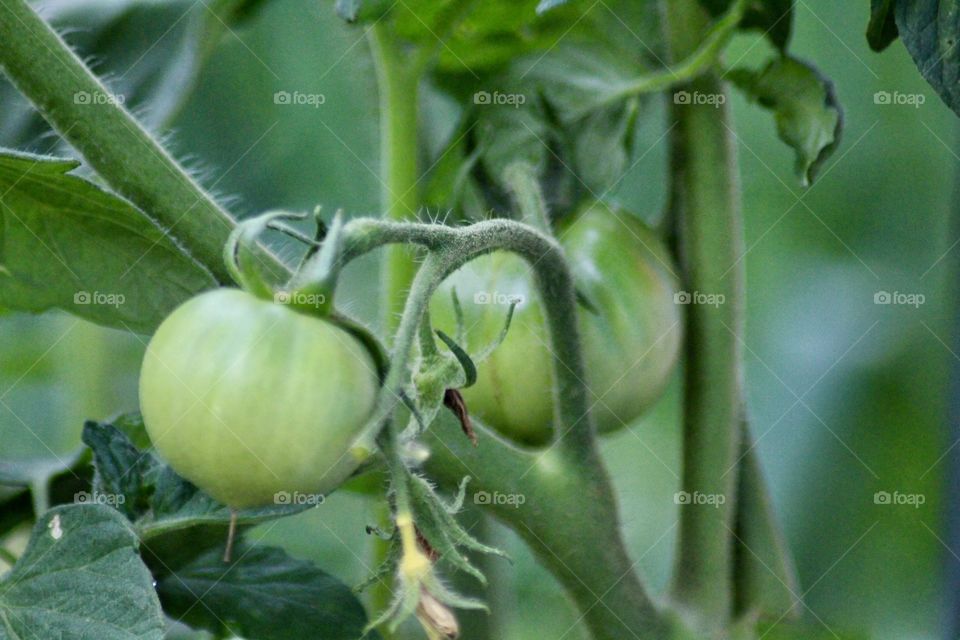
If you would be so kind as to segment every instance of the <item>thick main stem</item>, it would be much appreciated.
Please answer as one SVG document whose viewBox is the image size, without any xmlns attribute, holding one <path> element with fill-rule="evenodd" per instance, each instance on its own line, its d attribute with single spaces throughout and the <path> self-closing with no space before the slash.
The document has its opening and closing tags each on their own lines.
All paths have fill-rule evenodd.
<svg viewBox="0 0 960 640">
<path fill-rule="evenodd" d="M 676 104 L 672 105 L 672 202 L 681 266 L 694 303 L 686 307 L 686 382 L 685 386 L 682 489 L 693 497 L 689 504 L 681 506 L 678 550 L 672 595 L 677 604 L 688 610 L 701 628 L 722 629 L 728 625 L 733 609 L 733 553 L 732 534 L 736 509 L 737 455 L 740 436 L 743 366 L 740 342 L 743 330 L 743 247 L 738 173 L 728 111 L 723 100 L 720 105 Z M 698 0 L 670 0 L 664 3 L 667 39 L 674 60 L 686 56 L 697 47 L 699 37 L 709 22 Z M 692 81 L 685 90 L 708 95 L 726 95 L 724 85 L 711 73 Z M 721 304 L 697 304 L 705 294 Z M 700 495 L 711 496 L 710 504 L 697 503 Z"/>
<path fill-rule="evenodd" d="M 420 204 L 418 185 L 418 109 L 420 68 L 396 43 L 386 25 L 379 24 L 370 28 L 371 49 L 377 72 L 380 116 L 380 147 L 382 194 L 382 204 L 386 218 L 393 220 L 415 220 Z M 388 335 L 397 325 L 409 287 L 416 272 L 415 264 L 408 247 L 392 246 L 386 249 L 381 280 L 384 322 Z"/>
<path fill-rule="evenodd" d="M 25 0 L 3 0 L 0 8 L 0 66 L 15 85 L 39 110 L 45 119 L 82 154 L 87 163 L 117 192 L 131 201 L 168 232 L 195 258 L 213 271 L 223 283 L 231 280 L 221 260 L 223 247 L 235 223 L 230 215 L 215 202 L 123 107 L 119 96 L 113 96 L 50 26 L 43 21 Z M 284 270 L 275 257 L 264 251 L 262 258 L 266 266 L 281 274 Z"/>
</svg>

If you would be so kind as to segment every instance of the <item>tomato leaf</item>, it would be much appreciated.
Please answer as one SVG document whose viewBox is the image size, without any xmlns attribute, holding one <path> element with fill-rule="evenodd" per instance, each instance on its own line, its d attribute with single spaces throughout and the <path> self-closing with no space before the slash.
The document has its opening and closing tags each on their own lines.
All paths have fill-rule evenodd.
<svg viewBox="0 0 960 640">
<path fill-rule="evenodd" d="M 0 303 L 9 308 L 37 312 L 56 307 L 100 324 L 149 333 L 179 304 L 202 290 L 216 286 L 212 274 L 188 256 L 133 205 L 88 180 L 68 173 L 79 166 L 78 161 L 37 156 L 0 150 Z"/>
<path fill-rule="evenodd" d="M 793 21 L 793 0 L 753 0 L 749 4 L 748 8 L 740 25 L 741 29 L 752 29 L 762 31 L 781 52 L 785 52 L 789 44 L 792 35 Z M 701 4 L 715 17 L 725 13 L 732 4 L 732 0 L 700 0 Z"/>
<path fill-rule="evenodd" d="M 120 433 L 111 425 L 89 421 L 84 424 L 82 436 L 83 442 L 93 450 L 95 465 L 95 473 L 92 485 L 92 500 L 98 499 L 100 495 L 115 502 L 117 509 L 132 520 L 149 508 L 151 488 L 145 477 L 156 463 L 149 454 L 142 453 L 125 437 L 113 437 Z"/>
<path fill-rule="evenodd" d="M 282 549 L 241 543 L 235 550 L 233 563 L 225 564 L 219 550 L 211 550 L 180 566 L 171 567 L 170 573 L 158 578 L 157 591 L 168 615 L 196 627 L 220 634 L 230 634 L 258 640 L 300 640 L 307 637 L 322 640 L 356 640 L 362 636 L 367 620 L 364 608 L 348 586 L 308 562 L 290 557 Z"/>
<path fill-rule="evenodd" d="M 11 571 L 0 583 L 0 640 L 17 640 L 23 638 L 69 638 L 73 640 L 159 640 L 163 638 L 164 623 L 158 598 L 153 588 L 151 575 L 137 553 L 138 540 L 130 524 L 115 510 L 99 505 L 70 505 L 51 509 L 35 525 L 27 549 Z"/>
<path fill-rule="evenodd" d="M 123 430 L 109 423 L 86 422 L 82 439 L 93 449 L 96 472 L 91 492 L 85 494 L 87 501 L 111 506 L 128 519 L 141 542 L 145 562 L 156 577 L 169 576 L 173 567 L 189 564 L 208 553 L 221 559 L 227 536 L 230 510 L 178 475 L 157 457 L 149 446 L 142 448 L 135 446 L 128 433 L 139 441 L 146 437 L 139 414 L 128 414 L 115 421 Z M 241 510 L 238 515 L 240 535 L 253 524 L 304 511 L 308 505 L 277 505 L 260 509 Z"/>
<path fill-rule="evenodd" d="M 893 9 L 895 0 L 871 0 L 871 15 L 867 30 L 867 39 L 870 46 L 873 50 L 878 52 L 887 48 L 892 42 L 898 38 L 899 34 Z"/>
<path fill-rule="evenodd" d="M 952 110 L 960 115 L 960 33 L 960 14 L 952 4 L 948 11 L 945 4 L 937 0 L 914 0 L 910 2 L 896 2 L 895 17 L 900 37 L 923 76 Z"/>
<path fill-rule="evenodd" d="M 657 55 L 644 43 L 655 41 L 656 33 L 647 33 L 655 17 L 646 3 L 614 2 L 612 7 L 582 13 L 566 34 L 543 52 L 536 51 L 515 60 L 501 77 L 484 81 L 474 97 L 479 125 L 479 138 L 485 145 L 482 161 L 494 180 L 500 181 L 500 173 L 514 158 L 531 163 L 541 175 L 549 204 L 560 211 L 569 208 L 570 193 L 583 187 L 596 193 L 604 193 L 622 177 L 623 170 L 629 165 L 633 127 L 642 99 L 636 95 L 638 84 L 649 76 L 652 66 L 646 55 Z"/>
<path fill-rule="evenodd" d="M 821 165 L 839 144 L 843 122 L 842 111 L 836 98 L 832 84 L 820 75 L 816 69 L 807 63 L 788 57 L 779 57 L 759 72 L 739 69 L 729 73 L 730 79 L 750 97 L 773 112 L 779 137 L 796 151 L 796 172 L 805 186 L 812 183 Z"/>
</svg>

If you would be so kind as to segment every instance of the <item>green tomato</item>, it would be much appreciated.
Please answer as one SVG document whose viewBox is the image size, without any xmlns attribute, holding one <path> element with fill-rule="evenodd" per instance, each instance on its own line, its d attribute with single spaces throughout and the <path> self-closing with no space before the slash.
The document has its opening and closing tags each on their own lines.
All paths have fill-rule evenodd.
<svg viewBox="0 0 960 640">
<path fill-rule="evenodd" d="M 593 203 L 561 222 L 556 234 L 564 248 L 579 290 L 595 309 L 580 308 L 579 316 L 591 410 L 600 432 L 611 431 L 630 423 L 653 404 L 667 385 L 678 360 L 682 330 L 680 310 L 674 299 L 678 283 L 667 251 L 651 230 L 629 213 L 613 210 L 603 203 Z M 444 282 L 431 302 L 431 313 L 436 327 L 452 335 L 456 325 L 450 290 L 455 288 L 463 309 L 469 351 L 474 354 L 501 333 L 511 298 L 520 297 L 507 338 L 478 369 L 478 383 L 462 391 L 470 412 L 508 437 L 526 444 L 541 445 L 550 439 L 553 427 L 552 372 L 548 338 L 542 308 L 537 299 L 530 267 L 517 255 L 499 252 L 471 261 Z"/>
<path fill-rule="evenodd" d="M 197 296 L 178 307 L 161 325 L 147 347 L 140 380 L 140 400 L 145 426 L 158 452 L 177 472 L 220 501 L 236 509 L 288 501 L 283 492 L 310 494 L 329 492 L 343 482 L 374 448 L 365 427 L 374 409 L 379 383 L 374 360 L 358 339 L 332 323 L 256 297 L 236 289 L 220 289 Z"/>
</svg>

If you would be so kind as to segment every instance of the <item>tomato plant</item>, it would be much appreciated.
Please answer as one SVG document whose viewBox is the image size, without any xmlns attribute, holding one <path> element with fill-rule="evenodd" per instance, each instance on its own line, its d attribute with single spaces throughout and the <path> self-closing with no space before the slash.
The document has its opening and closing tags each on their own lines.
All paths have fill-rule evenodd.
<svg viewBox="0 0 960 640">
<path fill-rule="evenodd" d="M 183 632 L 253 640 L 508 637 L 501 627 L 472 619 L 468 611 L 503 607 L 500 538 L 486 526 L 488 515 L 508 526 L 569 597 L 576 629 L 594 640 L 813 637 L 795 614 L 807 605 L 802 589 L 761 468 L 757 435 L 748 410 L 745 259 L 757 244 L 745 244 L 733 95 L 760 106 L 794 158 L 795 181 L 805 189 L 825 174 L 845 128 L 838 87 L 793 50 L 793 0 L 582 1 L 578 0 L 335 0 L 325 20 L 343 19 L 339 34 L 352 39 L 341 60 L 367 47 L 379 101 L 379 172 L 371 169 L 346 141 L 362 136 L 320 116 L 328 96 L 306 86 L 273 87 L 272 106 L 331 134 L 381 184 L 380 217 L 314 208 L 312 214 L 271 209 L 257 215 L 212 193 L 243 158 L 264 159 L 257 171 L 297 173 L 289 140 L 262 154 L 256 149 L 278 123 L 250 143 L 217 181 L 186 168 L 163 135 L 187 111 L 205 65 L 238 39 L 273 3 L 268 0 L 39 2 L 0 0 L 0 66 L 5 76 L 0 142 L 32 148 L 25 140 L 59 134 L 52 156 L 0 148 L 0 313 L 60 311 L 131 334 L 146 347 L 139 379 L 139 412 L 72 416 L 84 446 L 51 460 L 0 461 L 0 588 L 0 639 L 157 640 Z M 679 369 L 675 484 L 673 568 L 664 594 L 651 593 L 621 528 L 621 500 L 641 501 L 611 476 L 598 434 L 628 427 L 652 408 Z M 956 20 L 933 0 L 871 2 L 868 44 L 881 51 L 898 38 L 946 105 L 960 112 Z M 345 537 L 371 547 L 372 568 L 358 553 L 338 554 L 370 576 L 358 589 L 260 539 L 282 518 L 299 514 L 346 544 L 332 526 L 354 527 Z M 304 514 L 349 480 L 364 488 L 365 527 Z M 647 227 L 621 200 L 660 185 L 664 202 Z M 640 135 L 664 142 L 663 180 L 633 171 L 644 158 Z M 769 166 L 766 149 L 747 149 L 797 200 L 757 241 L 806 201 Z M 923 494 L 878 491 L 874 503 L 921 506 Z M 879 91 L 874 104 L 918 106 L 926 96 Z M 918 296 L 877 291 L 875 305 L 923 304 Z M 359 91 L 342 99 L 341 113 L 362 111 Z M 246 114 L 264 111 L 262 101 L 236 109 L 244 132 Z M 108 365 L 101 348 L 88 370 L 93 379 Z M 286 69 L 277 69 L 253 54 L 274 79 L 284 84 Z M 94 58 L 109 66 L 101 79 L 84 60 Z M 361 179 L 345 173 L 335 179 L 364 191 Z M 314 74 L 316 83 L 338 80 L 332 69 Z M 361 260 L 379 254 L 379 278 Z M 343 167 L 344 149 L 333 147 L 330 164 Z M 44 352 L 0 399 L 31 374 Z"/>
<path fill-rule="evenodd" d="M 222 289 L 199 295 L 178 308 L 161 324 L 148 345 L 140 380 L 140 402 L 146 428 L 155 447 L 174 469 L 223 503 L 238 508 L 276 504 L 278 494 L 321 494 L 337 487 L 370 454 L 374 443 L 363 441 L 364 427 L 372 412 L 379 379 L 375 363 L 362 344 L 350 334 L 330 323 L 236 290 Z"/>
<path fill-rule="evenodd" d="M 584 343 L 584 356 L 590 387 L 597 392 L 590 399 L 597 427 L 602 431 L 618 430 L 636 419 L 661 395 L 678 359 L 682 326 L 676 273 L 671 258 L 656 235 L 630 212 L 613 210 L 605 203 L 589 203 L 559 223 L 557 230 L 583 301 L 578 315 Z M 477 349 L 493 341 L 502 329 L 504 314 L 513 300 L 519 300 L 506 340 L 478 368 L 478 381 L 463 392 L 471 411 L 500 432 L 525 443 L 541 445 L 549 441 L 554 424 L 549 342 L 532 275 L 521 259 L 508 253 L 498 253 L 470 262 L 449 278 L 435 295 L 431 309 L 436 326 L 453 334 L 456 321 L 450 296 L 454 293 L 460 298 L 469 341 Z"/>
</svg>

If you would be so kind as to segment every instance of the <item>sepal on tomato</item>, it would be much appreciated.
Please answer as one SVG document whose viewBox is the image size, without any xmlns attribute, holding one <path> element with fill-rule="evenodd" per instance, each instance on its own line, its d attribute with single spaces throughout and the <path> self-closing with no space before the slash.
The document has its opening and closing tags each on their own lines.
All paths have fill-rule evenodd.
<svg viewBox="0 0 960 640">
<path fill-rule="evenodd" d="M 319 249 L 306 259 L 287 285 L 294 305 L 300 300 L 308 302 L 301 307 L 304 312 L 328 315 L 333 310 L 333 298 L 342 264 L 342 257 L 345 239 L 343 212 L 338 210 L 325 233 L 322 244 Z M 308 303 L 312 299 L 322 300 L 320 307 Z"/>
<path fill-rule="evenodd" d="M 239 223 L 229 236 L 225 244 L 223 257 L 226 268 L 236 283 L 245 290 L 263 299 L 272 299 L 274 295 L 274 287 L 265 277 L 263 271 L 263 262 L 257 255 L 259 248 L 258 237 L 279 220 L 303 220 L 306 214 L 293 213 L 284 211 L 269 211 L 250 219 Z"/>
</svg>

